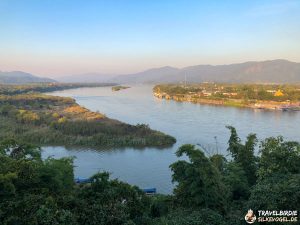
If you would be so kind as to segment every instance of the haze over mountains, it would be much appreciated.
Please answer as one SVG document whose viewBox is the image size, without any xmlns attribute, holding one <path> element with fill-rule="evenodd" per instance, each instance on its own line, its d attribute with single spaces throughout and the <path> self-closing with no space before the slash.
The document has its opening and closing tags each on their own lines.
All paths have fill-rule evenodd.
<svg viewBox="0 0 300 225">
<path fill-rule="evenodd" d="M 4 72 L 0 71 L 0 83 L 9 84 L 18 84 L 35 83 L 39 83 L 54 82 L 58 82 L 52 79 L 35 76 L 31 74 L 20 71 Z"/>
<path fill-rule="evenodd" d="M 83 82 L 87 83 L 100 82 L 105 82 L 125 84 L 139 84 L 146 83 L 150 84 L 163 83 L 175 83 L 187 81 L 188 82 L 209 82 L 242 83 L 300 83 L 300 63 L 297 63 L 286 60 L 278 59 L 279 60 L 274 60 L 254 62 L 248 62 L 236 64 L 224 65 L 200 65 L 185 67 L 181 69 L 167 66 L 165 67 L 150 69 L 142 72 L 131 74 L 119 75 L 92 73 L 68 76 L 57 78 L 58 82 Z M 13 83 L 18 84 L 40 82 L 56 82 L 53 79 L 43 78 L 19 71 L 13 72 L 0 72 L 0 83 Z"/>
<path fill-rule="evenodd" d="M 124 83 L 174 83 L 187 81 L 188 82 L 219 82 L 242 83 L 291 83 L 300 82 L 300 63 L 291 62 L 286 60 L 269 60 L 271 61 L 251 62 L 247 62 L 238 64 L 222 65 L 199 65 L 187 67 L 181 69 L 170 67 L 165 67 L 148 70 L 140 73 L 118 76 L 109 81 L 111 82 Z"/>
<path fill-rule="evenodd" d="M 142 72 L 130 74 L 113 76 L 111 74 L 107 80 L 105 75 L 96 73 L 87 75 L 68 76 L 68 82 L 94 82 L 98 81 L 105 82 L 110 82 L 124 84 L 136 84 L 147 83 L 151 84 L 162 83 L 175 83 L 187 81 L 188 82 L 213 82 L 246 83 L 300 83 L 300 63 L 291 62 L 287 60 L 278 59 L 278 60 L 261 61 L 255 62 L 256 61 L 236 64 L 224 65 L 200 65 L 185 67 L 181 69 L 167 66 L 165 67 L 150 69 Z M 58 81 L 66 81 L 63 78 Z"/>
</svg>

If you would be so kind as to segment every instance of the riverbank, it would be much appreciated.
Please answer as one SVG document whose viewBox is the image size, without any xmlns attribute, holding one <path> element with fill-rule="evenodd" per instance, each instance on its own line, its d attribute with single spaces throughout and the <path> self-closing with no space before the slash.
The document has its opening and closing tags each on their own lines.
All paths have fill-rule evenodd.
<svg viewBox="0 0 300 225">
<path fill-rule="evenodd" d="M 0 95 L 13 95 L 29 93 L 35 92 L 39 93 L 43 93 L 57 91 L 87 87 L 104 87 L 117 85 L 114 83 L 33 83 L 31 84 L 14 85 L 6 84 L 0 84 Z"/>
<path fill-rule="evenodd" d="M 269 110 L 292 111 L 300 111 L 300 101 L 289 101 L 291 100 L 280 101 L 249 99 L 241 99 L 229 97 L 226 98 L 222 97 L 213 96 L 207 92 L 202 93 L 189 91 L 185 93 L 181 90 L 174 91 L 174 90 L 170 91 L 167 87 L 167 85 L 158 85 L 153 88 L 153 95 L 156 97 L 161 99 L 172 100 L 180 102 L 187 102 L 203 104 L 215 105 L 236 107 L 245 108 L 260 109 Z"/>
<path fill-rule="evenodd" d="M 143 124 L 131 125 L 109 118 L 105 115 L 99 112 L 93 112 L 77 104 L 73 98 L 52 96 L 39 93 L 24 93 L 26 94 L 8 95 L 0 95 L 0 139 L 12 138 L 24 142 L 28 142 L 40 145 L 53 145 L 99 148 L 130 147 L 160 147 L 171 146 L 176 142 L 175 138 L 158 131 L 150 129 L 149 125 Z"/>
</svg>

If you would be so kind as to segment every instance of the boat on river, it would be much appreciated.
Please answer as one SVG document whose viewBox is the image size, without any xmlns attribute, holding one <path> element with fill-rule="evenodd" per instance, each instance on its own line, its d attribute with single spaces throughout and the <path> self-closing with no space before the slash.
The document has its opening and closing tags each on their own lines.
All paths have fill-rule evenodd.
<svg viewBox="0 0 300 225">
<path fill-rule="evenodd" d="M 92 181 L 92 179 L 90 178 L 75 178 L 74 181 L 77 184 L 84 184 L 91 183 Z M 156 194 L 157 191 L 156 188 L 146 188 L 141 190 L 143 191 L 143 192 L 148 195 L 152 195 Z"/>
<path fill-rule="evenodd" d="M 281 110 L 286 112 L 287 111 L 300 111 L 300 106 L 283 106 L 285 107 L 281 107 Z"/>
</svg>

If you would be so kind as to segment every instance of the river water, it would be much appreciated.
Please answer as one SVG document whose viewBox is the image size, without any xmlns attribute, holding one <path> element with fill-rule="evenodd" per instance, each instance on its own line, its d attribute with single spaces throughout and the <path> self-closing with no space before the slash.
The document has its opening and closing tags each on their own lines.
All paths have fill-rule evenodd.
<svg viewBox="0 0 300 225">
<path fill-rule="evenodd" d="M 186 143 L 199 144 L 206 150 L 207 154 L 220 153 L 227 155 L 226 151 L 229 132 L 224 126 L 231 125 L 236 128 L 243 141 L 249 133 L 256 133 L 260 140 L 267 137 L 282 135 L 288 140 L 300 141 L 300 112 L 267 111 L 207 105 L 170 101 L 153 97 L 152 86 L 141 85 L 112 93 L 111 87 L 87 88 L 74 89 L 49 93 L 52 95 L 72 97 L 81 105 L 93 111 L 98 111 L 111 118 L 131 124 L 143 123 L 149 124 L 151 128 L 162 131 L 175 137 L 178 141 L 173 147 L 164 149 L 148 148 L 141 149 L 125 148 L 110 150 L 76 149 L 75 148 L 67 149 L 63 147 L 43 147 L 43 157 L 52 156 L 56 158 L 68 156 L 75 156 L 75 177 L 86 178 L 99 171 L 107 171 L 111 173 L 111 177 L 119 179 L 142 188 L 156 187 L 159 193 L 171 193 L 174 186 L 171 181 L 171 173 L 169 165 L 179 159 L 174 154 L 179 146 Z"/>
</svg>

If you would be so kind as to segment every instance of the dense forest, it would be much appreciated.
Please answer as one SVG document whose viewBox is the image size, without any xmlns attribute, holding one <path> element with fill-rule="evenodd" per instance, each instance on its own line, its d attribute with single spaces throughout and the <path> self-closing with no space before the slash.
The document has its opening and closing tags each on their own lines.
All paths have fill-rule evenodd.
<svg viewBox="0 0 300 225">
<path fill-rule="evenodd" d="M 73 165 L 73 158 L 64 158 L 58 159 L 48 158 L 42 161 L 39 147 L 10 139 L 2 141 L 0 145 L 0 223 L 4 225 L 115 225 L 231 225 L 246 224 L 244 218 L 248 210 L 252 209 L 258 217 L 257 210 L 300 210 L 300 144 L 292 141 L 286 141 L 281 137 L 271 137 L 259 142 L 255 134 L 249 134 L 244 144 L 239 137 L 234 127 L 228 127 L 231 133 L 227 149 L 229 157 L 217 154 L 210 156 L 205 155 L 203 151 L 190 144 L 181 146 L 176 153 L 178 157 L 185 156 L 185 160 L 181 158 L 170 166 L 176 186 L 172 195 L 161 195 L 147 196 L 138 188 L 117 180 L 110 179 L 108 172 L 98 173 L 91 177 L 91 183 L 85 184 L 74 184 Z M 282 222 L 280 224 L 296 224 L 299 222 Z M 254 153 L 257 147 L 259 151 L 258 155 Z M 272 221 L 266 224 L 278 224 Z"/>
<path fill-rule="evenodd" d="M 150 129 L 148 125 L 142 124 L 132 125 L 126 124 L 116 120 L 111 119 L 98 112 L 92 112 L 85 108 L 80 106 L 72 98 L 49 96 L 36 91 L 51 91 L 51 87 L 40 85 L 34 85 L 35 92 L 30 92 L 32 86 L 5 86 L 6 93 L 11 93 L 4 95 L 0 95 L 0 139 L 11 138 L 22 141 L 40 145 L 86 146 L 95 148 L 130 147 L 142 147 L 153 146 L 160 147 L 169 146 L 175 143 L 175 138 L 157 131 Z M 55 90 L 58 88 L 66 88 L 63 86 L 55 86 Z M 19 92 L 23 94 L 15 94 Z"/>
</svg>

